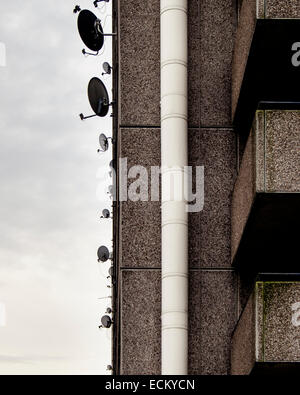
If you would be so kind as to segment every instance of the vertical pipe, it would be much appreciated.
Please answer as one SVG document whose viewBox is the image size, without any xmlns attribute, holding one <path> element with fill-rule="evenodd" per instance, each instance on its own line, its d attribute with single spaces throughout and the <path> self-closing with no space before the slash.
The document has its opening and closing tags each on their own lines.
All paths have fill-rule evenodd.
<svg viewBox="0 0 300 395">
<path fill-rule="evenodd" d="M 162 310 L 162 374 L 169 375 L 187 375 L 188 345 L 188 221 L 184 191 L 184 167 L 188 165 L 187 136 L 187 62 L 188 58 L 187 31 L 187 0 L 161 0 L 161 153 L 162 175 Z"/>
</svg>

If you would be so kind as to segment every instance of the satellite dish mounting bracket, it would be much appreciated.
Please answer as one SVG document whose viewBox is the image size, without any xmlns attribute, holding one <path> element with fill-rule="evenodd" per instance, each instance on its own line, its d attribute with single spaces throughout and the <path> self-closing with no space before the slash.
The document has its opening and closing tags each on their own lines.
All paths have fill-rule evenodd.
<svg viewBox="0 0 300 395">
<path fill-rule="evenodd" d="M 102 30 L 101 24 L 101 20 L 97 18 L 94 25 L 96 31 L 103 36 L 115 36 L 118 34 L 116 33 L 104 33 Z"/>
</svg>

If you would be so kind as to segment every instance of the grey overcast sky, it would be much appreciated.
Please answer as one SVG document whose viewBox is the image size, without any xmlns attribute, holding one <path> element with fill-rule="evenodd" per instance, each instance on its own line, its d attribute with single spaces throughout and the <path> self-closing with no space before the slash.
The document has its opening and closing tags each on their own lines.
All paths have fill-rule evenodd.
<svg viewBox="0 0 300 395">
<path fill-rule="evenodd" d="M 106 374 L 106 365 L 110 363 L 110 331 L 98 329 L 101 317 L 110 303 L 110 299 L 97 299 L 110 294 L 106 277 L 109 264 L 98 265 L 96 257 L 97 248 L 102 244 L 111 245 L 111 221 L 98 220 L 103 208 L 109 208 L 111 203 L 106 191 L 110 182 L 108 165 L 110 160 L 110 152 L 101 155 L 97 153 L 99 133 L 111 134 L 111 117 L 80 121 L 78 113 L 92 114 L 85 91 L 90 78 L 101 75 L 103 62 L 111 60 L 111 38 L 107 38 L 103 54 L 98 57 L 84 57 L 81 53 L 83 45 L 77 31 L 77 18 L 72 11 L 76 4 L 93 11 L 105 24 L 105 31 L 111 30 L 111 21 L 109 5 L 105 3 L 106 9 L 94 9 L 92 0 L 15 0 L 11 2 L 0 0 L 0 42 L 6 46 L 6 67 L 0 67 L 0 128 L 1 132 L 0 155 L 1 164 L 0 225 L 0 374 Z M 111 76 L 105 76 L 104 81 L 111 93 Z"/>
</svg>

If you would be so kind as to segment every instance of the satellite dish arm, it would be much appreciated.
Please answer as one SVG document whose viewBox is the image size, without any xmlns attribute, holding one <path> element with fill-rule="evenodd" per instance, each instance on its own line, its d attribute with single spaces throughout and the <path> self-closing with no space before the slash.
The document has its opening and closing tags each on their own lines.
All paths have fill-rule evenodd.
<svg viewBox="0 0 300 395">
<path fill-rule="evenodd" d="M 84 49 L 82 49 L 82 51 L 83 55 L 92 56 L 97 56 L 99 52 L 98 50 L 96 53 L 94 53 L 88 52 Z"/>
<path fill-rule="evenodd" d="M 101 33 L 103 32 L 99 33 L 102 34 L 104 36 L 117 36 L 117 33 Z"/>
<path fill-rule="evenodd" d="M 83 120 L 97 116 L 97 114 L 92 115 L 88 116 L 84 116 L 81 112 L 81 114 L 79 114 L 80 119 Z"/>
</svg>

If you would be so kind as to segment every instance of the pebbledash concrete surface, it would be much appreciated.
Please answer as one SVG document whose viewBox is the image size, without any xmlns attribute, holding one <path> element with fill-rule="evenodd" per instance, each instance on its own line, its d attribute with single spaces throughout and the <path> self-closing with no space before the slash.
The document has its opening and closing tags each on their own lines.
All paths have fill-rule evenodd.
<svg viewBox="0 0 300 395">
<path fill-rule="evenodd" d="M 281 281 L 267 282 L 257 282 L 255 289 L 251 296 L 242 314 L 234 333 L 232 341 L 231 372 L 234 375 L 263 374 L 278 373 L 282 372 L 287 373 L 290 371 L 294 372 L 299 369 L 300 355 L 300 282 Z"/>
<path fill-rule="evenodd" d="M 256 246 L 255 230 L 264 222 L 259 210 L 254 212 L 256 221 L 251 221 L 252 227 L 247 226 L 257 197 L 262 194 L 282 197 L 278 205 L 282 211 L 280 217 L 284 221 L 284 209 L 292 204 L 284 199 L 291 197 L 294 217 L 299 216 L 299 145 L 300 115 L 298 111 L 270 110 L 257 112 L 247 144 L 233 131 L 232 121 L 254 28 L 256 18 L 300 18 L 300 2 L 292 0 L 243 1 L 244 12 L 240 14 L 241 0 L 189 0 L 189 163 L 193 166 L 205 166 L 205 200 L 203 212 L 189 214 L 189 257 L 190 277 L 189 300 L 189 374 L 249 374 L 257 362 L 283 361 L 287 363 L 300 361 L 300 349 L 291 351 L 299 328 L 291 326 L 291 305 L 300 302 L 299 283 L 256 284 L 255 277 L 261 268 L 270 272 L 287 271 L 288 260 L 278 261 L 272 267 L 272 243 L 268 240 L 268 254 L 261 243 L 249 262 L 247 252 Z M 117 374 L 160 374 L 160 286 L 161 223 L 159 202 L 129 202 L 120 202 L 117 237 L 118 243 L 114 350 L 114 369 Z M 160 0 L 120 0 L 114 2 L 119 35 L 114 55 L 118 65 L 118 78 L 115 86 L 119 110 L 116 124 L 118 158 L 128 157 L 128 165 L 160 166 Z M 267 304 L 268 312 L 262 312 L 265 321 L 260 333 L 253 330 L 260 318 L 253 313 Z M 289 231 L 291 242 L 287 236 L 282 243 L 276 246 L 277 251 L 286 251 L 285 242 L 292 248 L 294 236 Z M 254 349 L 263 342 L 264 354 L 256 359 Z M 268 215 L 269 227 L 272 231 L 272 216 Z M 288 338 L 281 335 L 283 329 L 288 331 Z M 263 259 L 256 255 L 263 250 Z M 295 269 L 299 260 L 293 259 Z M 265 296 L 258 292 L 263 287 Z"/>
</svg>

